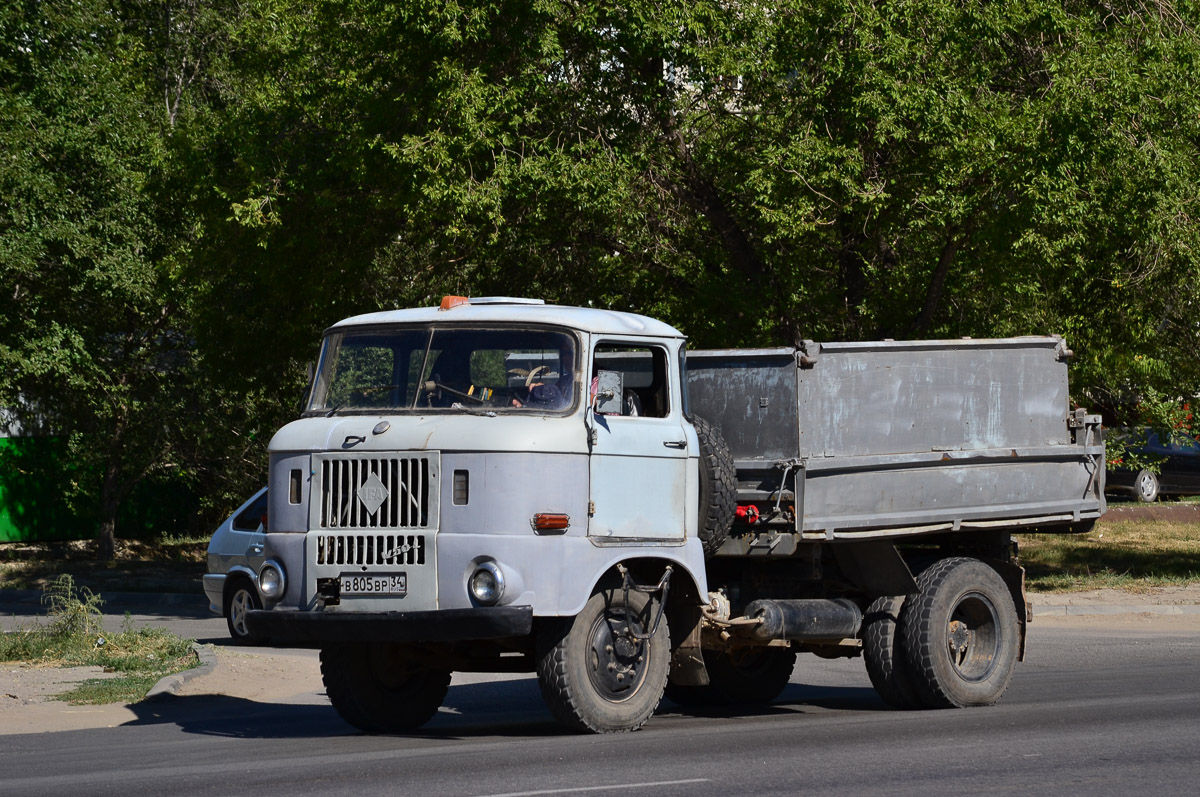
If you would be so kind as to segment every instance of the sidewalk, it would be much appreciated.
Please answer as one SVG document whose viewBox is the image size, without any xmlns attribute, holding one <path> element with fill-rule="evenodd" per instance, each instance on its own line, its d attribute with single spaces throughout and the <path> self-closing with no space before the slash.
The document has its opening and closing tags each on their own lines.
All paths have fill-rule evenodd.
<svg viewBox="0 0 1200 797">
<path fill-rule="evenodd" d="M 1074 616 L 1140 614 L 1169 615 L 1200 615 L 1200 584 L 1177 587 L 1150 588 L 1143 592 L 1134 593 L 1122 590 L 1106 589 L 1059 593 L 1029 593 L 1028 597 L 1032 605 L 1035 618 L 1043 616 Z"/>
</svg>

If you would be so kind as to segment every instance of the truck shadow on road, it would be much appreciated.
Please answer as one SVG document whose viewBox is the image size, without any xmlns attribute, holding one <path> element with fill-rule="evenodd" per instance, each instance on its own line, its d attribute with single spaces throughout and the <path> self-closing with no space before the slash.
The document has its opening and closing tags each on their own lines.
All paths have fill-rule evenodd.
<svg viewBox="0 0 1200 797">
<path fill-rule="evenodd" d="M 658 714 L 675 714 L 694 717 L 729 718 L 766 717 L 786 714 L 809 713 L 815 709 L 827 711 L 892 711 L 878 696 L 874 689 L 868 687 L 828 686 L 817 686 L 801 684 L 791 684 L 772 702 L 764 705 L 702 706 L 682 706 L 666 698 L 658 709 Z"/>
<path fill-rule="evenodd" d="M 365 735 L 343 722 L 331 706 L 319 703 L 268 703 L 224 695 L 165 695 L 160 698 L 129 706 L 138 718 L 127 725 L 173 724 L 185 732 L 208 736 L 251 739 L 303 739 Z M 535 679 L 530 678 L 452 686 L 439 714 L 420 730 L 397 738 L 454 740 L 487 737 L 552 737 L 570 734 L 556 723 L 542 701 Z M 756 706 L 688 708 L 665 699 L 646 730 L 656 729 L 679 717 L 722 719 L 783 716 L 808 713 L 813 710 L 871 711 L 890 710 L 869 688 L 812 686 L 792 684 L 770 705 Z"/>
</svg>

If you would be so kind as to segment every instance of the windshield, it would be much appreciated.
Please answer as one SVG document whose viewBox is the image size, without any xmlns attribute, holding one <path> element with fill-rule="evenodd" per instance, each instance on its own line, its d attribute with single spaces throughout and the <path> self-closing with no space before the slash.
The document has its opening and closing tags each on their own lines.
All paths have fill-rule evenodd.
<svg viewBox="0 0 1200 797">
<path fill-rule="evenodd" d="M 577 399 L 575 339 L 567 333 L 549 329 L 409 328 L 342 330 L 326 336 L 307 413 L 447 410 L 452 411 L 559 412 L 573 408 Z"/>
</svg>

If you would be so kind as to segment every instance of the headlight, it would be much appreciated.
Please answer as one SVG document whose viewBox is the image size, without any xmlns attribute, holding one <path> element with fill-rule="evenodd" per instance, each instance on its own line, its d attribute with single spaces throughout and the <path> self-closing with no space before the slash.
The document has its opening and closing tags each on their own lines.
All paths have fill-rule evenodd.
<svg viewBox="0 0 1200 797">
<path fill-rule="evenodd" d="M 504 580 L 502 571 L 496 563 L 488 561 L 480 564 L 469 579 L 469 590 L 475 601 L 482 605 L 495 605 L 501 598 L 504 591 Z"/>
<path fill-rule="evenodd" d="M 259 589 L 263 597 L 270 601 L 276 601 L 283 597 L 286 587 L 286 580 L 282 566 L 273 560 L 267 562 L 261 569 L 259 575 Z"/>
</svg>

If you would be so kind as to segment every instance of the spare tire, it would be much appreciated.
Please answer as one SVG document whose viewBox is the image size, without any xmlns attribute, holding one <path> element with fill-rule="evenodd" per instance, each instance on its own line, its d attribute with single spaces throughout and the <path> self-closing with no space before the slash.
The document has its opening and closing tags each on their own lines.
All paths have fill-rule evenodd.
<svg viewBox="0 0 1200 797">
<path fill-rule="evenodd" d="M 703 418 L 692 416 L 691 421 L 696 430 L 699 441 L 699 536 L 706 556 L 713 556 L 728 538 L 736 509 L 736 494 L 737 488 L 736 473 L 730 449 L 718 430 Z"/>
</svg>

